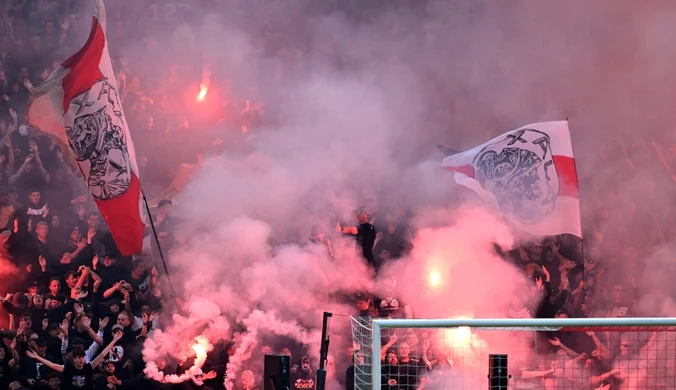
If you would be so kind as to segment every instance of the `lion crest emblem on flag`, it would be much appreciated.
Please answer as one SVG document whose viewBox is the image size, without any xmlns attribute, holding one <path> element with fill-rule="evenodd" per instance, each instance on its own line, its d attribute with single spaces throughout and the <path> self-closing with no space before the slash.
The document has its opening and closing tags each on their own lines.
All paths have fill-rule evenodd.
<svg viewBox="0 0 676 390">
<path fill-rule="evenodd" d="M 75 115 L 71 126 L 66 126 L 66 133 L 74 155 L 84 173 L 88 173 L 87 182 L 93 197 L 100 200 L 112 199 L 123 195 L 129 187 L 131 182 L 131 170 L 129 161 L 120 101 L 116 90 L 105 78 L 96 82 L 90 90 L 83 93 L 72 100 L 68 110 Z"/>
<path fill-rule="evenodd" d="M 476 179 L 484 189 L 492 193 L 495 197 L 501 212 L 506 215 L 515 218 L 525 224 L 531 224 L 539 222 L 554 211 L 560 188 L 559 176 L 554 163 L 550 146 L 550 137 L 545 132 L 529 129 L 522 129 L 513 131 L 484 147 L 475 157 L 472 164 L 476 173 Z"/>
</svg>

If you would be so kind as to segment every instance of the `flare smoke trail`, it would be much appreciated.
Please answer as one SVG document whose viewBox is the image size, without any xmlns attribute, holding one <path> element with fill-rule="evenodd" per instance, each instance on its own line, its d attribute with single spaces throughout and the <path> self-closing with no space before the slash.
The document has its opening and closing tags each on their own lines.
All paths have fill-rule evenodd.
<svg viewBox="0 0 676 390">
<path fill-rule="evenodd" d="M 237 375 L 241 369 L 241 357 L 254 343 L 260 331 L 266 331 L 274 335 L 282 337 L 287 337 L 304 345 L 318 346 L 322 332 L 310 334 L 294 321 L 280 321 L 277 317 L 275 311 L 263 312 L 255 309 L 242 323 L 247 328 L 247 332 L 238 340 L 239 344 L 233 356 L 229 359 L 224 382 L 225 390 L 232 390 Z"/>
<path fill-rule="evenodd" d="M 162 330 L 156 331 L 157 337 L 149 339 L 149 343 L 144 350 L 144 359 L 148 362 L 144 371 L 147 377 L 159 382 L 164 383 L 176 384 L 184 382 L 192 378 L 196 375 L 202 373 L 201 368 L 206 361 L 208 353 L 213 350 L 213 346 L 205 336 L 198 336 L 194 338 L 195 343 L 191 347 L 191 355 L 194 356 L 194 365 L 180 375 L 173 374 L 169 375 L 164 375 L 159 369 L 153 356 L 149 356 L 148 350 L 159 348 L 156 340 L 162 340 Z M 186 354 L 181 357 L 184 362 L 190 355 Z"/>
</svg>

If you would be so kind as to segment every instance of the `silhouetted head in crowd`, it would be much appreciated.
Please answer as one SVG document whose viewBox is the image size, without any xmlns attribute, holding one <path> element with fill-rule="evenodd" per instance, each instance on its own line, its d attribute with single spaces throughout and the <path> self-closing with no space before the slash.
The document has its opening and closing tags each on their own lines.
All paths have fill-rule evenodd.
<svg viewBox="0 0 676 390">
<path fill-rule="evenodd" d="M 370 222 L 369 221 L 369 217 L 370 217 L 368 209 L 364 207 L 360 207 L 356 212 L 356 217 L 358 221 L 361 224 Z"/>
</svg>

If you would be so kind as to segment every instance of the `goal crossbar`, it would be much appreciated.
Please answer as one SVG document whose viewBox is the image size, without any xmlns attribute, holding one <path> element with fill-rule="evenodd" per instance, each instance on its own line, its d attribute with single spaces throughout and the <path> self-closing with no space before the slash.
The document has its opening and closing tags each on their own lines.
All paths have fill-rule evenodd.
<svg viewBox="0 0 676 390">
<path fill-rule="evenodd" d="M 607 327 L 619 330 L 640 330 L 644 328 L 662 331 L 676 331 L 676 318 L 658 317 L 647 317 L 643 318 L 571 318 L 539 319 L 528 318 L 480 319 L 459 318 L 455 319 L 372 319 L 372 343 L 373 347 L 372 378 L 373 389 L 377 390 L 381 388 L 381 362 L 379 357 L 381 348 L 381 337 L 382 329 L 424 328 L 456 328 L 465 327 L 487 329 L 499 329 L 506 330 L 510 329 L 553 331 L 566 329 L 581 330 L 588 328 L 600 328 Z"/>
</svg>

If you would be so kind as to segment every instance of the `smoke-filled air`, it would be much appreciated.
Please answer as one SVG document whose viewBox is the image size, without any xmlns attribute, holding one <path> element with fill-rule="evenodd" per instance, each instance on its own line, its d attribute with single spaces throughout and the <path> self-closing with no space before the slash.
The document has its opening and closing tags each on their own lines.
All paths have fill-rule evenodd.
<svg viewBox="0 0 676 390">
<path fill-rule="evenodd" d="M 670 117 L 676 89 L 670 81 L 676 62 L 673 34 L 676 4 L 628 1 L 504 2 L 477 0 L 140 0 L 0 1 L 0 243 L 0 323 L 4 342 L 0 344 L 0 388 L 102 389 L 151 388 L 253 390 L 370 390 L 377 375 L 385 390 L 486 389 L 490 354 L 509 354 L 510 388 L 573 389 L 676 389 L 676 342 L 671 332 L 624 328 L 546 329 L 410 328 L 382 331 L 381 350 L 373 351 L 370 318 L 427 319 L 612 318 L 676 316 L 674 275 L 676 137 Z M 278 382 L 265 355 L 290 356 L 289 383 Z M 327 344 L 322 337 L 323 313 L 330 313 Z M 370 370 L 377 359 L 383 362 L 379 376 Z M 325 363 L 326 383 L 318 371 Z"/>
</svg>

